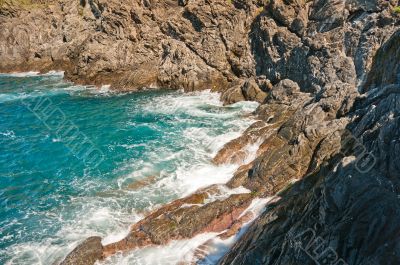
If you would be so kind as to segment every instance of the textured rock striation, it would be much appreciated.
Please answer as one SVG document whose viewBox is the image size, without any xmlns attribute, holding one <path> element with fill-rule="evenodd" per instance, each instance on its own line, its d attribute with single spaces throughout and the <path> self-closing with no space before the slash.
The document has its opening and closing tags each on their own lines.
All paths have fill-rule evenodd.
<svg viewBox="0 0 400 265">
<path fill-rule="evenodd" d="M 296 184 L 282 194 L 282 200 L 269 206 L 262 216 L 254 223 L 247 233 L 220 262 L 220 264 L 317 264 L 381 264 L 398 264 L 400 260 L 399 237 L 400 214 L 399 191 L 400 164 L 396 160 L 400 153 L 399 144 L 399 83 L 397 67 L 386 68 L 383 74 L 382 67 L 400 59 L 400 31 L 397 31 L 381 48 L 375 56 L 365 85 L 360 88 L 363 92 L 356 100 L 347 116 L 346 126 L 344 130 L 336 130 L 332 128 L 332 134 L 319 143 L 319 147 L 315 151 L 308 170 Z M 327 153 L 320 164 L 322 153 Z M 315 170 L 317 163 L 320 169 Z"/>
<path fill-rule="evenodd" d="M 247 40 L 247 33 L 261 3 L 231 3 L 227 1 L 180 1 L 176 0 L 158 1 L 153 0 L 122 2 L 117 0 L 107 1 L 99 0 L 81 1 L 51 0 L 38 2 L 34 0 L 29 4 L 16 4 L 21 0 L 3 0 L 0 15 L 0 23 L 2 27 L 0 34 L 0 71 L 31 70 L 46 71 L 50 69 L 66 70 L 66 77 L 74 82 L 100 85 L 109 84 L 121 90 L 134 90 L 150 87 L 168 87 L 176 89 L 195 90 L 210 88 L 222 91 L 233 85 L 254 75 L 254 63 Z M 251 92 L 251 96 L 256 97 L 258 93 Z"/>
<path fill-rule="evenodd" d="M 233 189 L 243 186 L 252 192 L 210 201 L 210 196 L 222 192 L 219 186 L 209 187 L 158 209 L 133 226 L 125 239 L 103 247 L 96 238 L 89 239 L 75 249 L 65 260 L 66 264 L 87 260 L 87 264 L 116 253 L 150 245 L 166 244 L 171 240 L 190 238 L 203 232 L 218 232 L 222 237 L 236 233 L 244 222 L 243 214 L 254 198 L 278 196 L 252 224 L 246 233 L 221 260 L 220 264 L 250 264 L 287 265 L 294 264 L 367 265 L 400 263 L 400 164 L 396 158 L 400 156 L 400 67 L 400 17 L 394 10 L 400 1 L 389 0 L 276 0 L 262 1 L 156 0 L 132 1 L 122 4 L 118 0 L 64 1 L 32 1 L 2 0 L 0 11 L 0 71 L 33 70 L 45 71 L 57 69 L 66 71 L 66 78 L 75 82 L 100 85 L 112 84 L 115 89 L 128 90 L 162 87 L 185 90 L 212 89 L 220 92 L 225 105 L 244 100 L 253 100 L 261 103 L 256 112 L 258 119 L 242 136 L 226 144 L 213 159 L 216 164 L 233 163 L 241 165 L 226 186 Z M 249 163 L 245 162 L 249 155 L 249 146 L 258 146 L 255 159 Z"/>
</svg>

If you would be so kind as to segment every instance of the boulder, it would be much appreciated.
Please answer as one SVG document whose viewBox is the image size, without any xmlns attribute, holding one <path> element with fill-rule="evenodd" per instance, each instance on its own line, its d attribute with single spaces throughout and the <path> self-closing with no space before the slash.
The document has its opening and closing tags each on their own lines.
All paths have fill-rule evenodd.
<svg viewBox="0 0 400 265">
<path fill-rule="evenodd" d="M 245 97 L 242 92 L 242 85 L 235 85 L 227 90 L 221 94 L 221 101 L 225 104 L 223 105 L 227 105 L 239 102 L 245 100 Z"/>
<path fill-rule="evenodd" d="M 255 81 L 256 80 L 251 79 L 249 80 L 248 80 L 242 85 L 241 90 L 245 100 L 250 101 L 255 101 L 261 103 L 263 103 L 266 97 L 267 97 L 267 93 L 261 90 L 260 88 Z"/>
<path fill-rule="evenodd" d="M 89 237 L 75 248 L 72 252 L 70 252 L 64 260 L 59 265 L 87 265 L 94 264 L 97 260 L 101 260 L 103 257 L 103 247 L 101 243 L 101 237 Z"/>
</svg>

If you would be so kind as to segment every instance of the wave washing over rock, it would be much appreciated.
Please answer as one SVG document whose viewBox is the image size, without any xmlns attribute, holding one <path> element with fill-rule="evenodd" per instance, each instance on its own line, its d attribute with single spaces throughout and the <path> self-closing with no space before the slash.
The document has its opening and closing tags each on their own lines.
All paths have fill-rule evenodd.
<svg viewBox="0 0 400 265">
<path fill-rule="evenodd" d="M 166 91 L 123 94 L 81 86 L 75 86 L 62 80 L 62 74 L 39 75 L 29 74 L 0 75 L 0 92 L 4 99 L 0 104 L 2 121 L 0 125 L 1 159 L 1 178 L 0 185 L 1 199 L 0 220 L 1 227 L 0 252 L 0 264 L 52 264 L 59 261 L 81 241 L 93 235 L 102 236 L 104 245 L 123 239 L 128 233 L 130 224 L 141 219 L 149 212 L 173 200 L 212 184 L 222 184 L 229 180 L 238 166 L 233 164 L 221 166 L 214 165 L 211 161 L 216 152 L 227 142 L 237 137 L 254 121 L 252 117 L 247 117 L 259 104 L 252 102 L 243 102 L 224 107 L 219 100 L 219 95 L 208 91 L 188 93 Z M 76 157 L 62 134 L 51 125 L 51 119 L 43 119 L 43 112 L 47 114 L 60 109 L 68 120 L 76 125 L 104 155 L 104 159 L 96 170 L 91 170 Z M 239 193 L 249 193 L 246 189 L 230 189 L 221 187 L 221 197 Z M 141 257 L 150 258 L 146 253 L 139 252 Z M 210 196 L 211 201 L 219 198 Z M 39 107 L 29 109 L 30 105 Z"/>
<path fill-rule="evenodd" d="M 213 163 L 207 170 L 189 171 L 193 175 L 206 180 L 201 187 L 187 178 L 180 198 L 152 209 L 131 225 L 126 234 L 113 238 L 90 237 L 72 251 L 61 264 L 125 263 L 150 264 L 293 264 L 367 265 L 400 263 L 399 233 L 400 229 L 400 165 L 396 159 L 400 154 L 399 130 L 400 36 L 400 3 L 396 0 L 252 0 L 213 1 L 201 0 L 134 0 L 130 2 L 94 0 L 84 1 L 29 1 L 3 0 L 0 9 L 0 68 L 1 72 L 65 70 L 65 78 L 77 84 L 110 85 L 110 90 L 133 91 L 158 87 L 191 91 L 207 89 L 220 92 L 223 103 L 227 105 L 246 100 L 262 103 L 255 112 L 258 119 L 239 136 L 224 145 L 217 140 L 208 154 Z M 167 97 L 161 99 L 163 107 L 154 111 L 169 111 L 175 108 L 174 100 Z M 183 111 L 202 113 L 201 109 L 191 109 L 192 102 L 187 100 Z M 182 135 L 201 136 L 199 131 L 187 130 Z M 141 186 L 153 181 L 150 177 L 136 185 Z M 215 175 L 226 169 L 224 177 L 216 179 Z M 175 170 L 177 176 L 188 171 Z M 13 136 L 8 129 L 3 135 Z M 169 260 L 171 254 L 178 258 Z"/>
</svg>

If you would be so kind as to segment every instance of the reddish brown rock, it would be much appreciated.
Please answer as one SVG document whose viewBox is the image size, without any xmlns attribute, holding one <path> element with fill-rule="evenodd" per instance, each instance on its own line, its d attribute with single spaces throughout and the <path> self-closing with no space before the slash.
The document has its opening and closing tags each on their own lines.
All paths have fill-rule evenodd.
<svg viewBox="0 0 400 265">
<path fill-rule="evenodd" d="M 66 71 L 66 77 L 76 83 L 111 84 L 121 90 L 135 90 L 159 86 L 187 91 L 206 89 L 223 92 L 221 97 L 225 104 L 248 99 L 264 102 L 256 112 L 260 121 L 251 126 L 243 135 L 227 144 L 214 159 L 215 164 L 242 163 L 247 159 L 249 145 L 260 144 L 256 159 L 238 170 L 228 185 L 232 187 L 245 186 L 258 195 L 272 195 L 281 192 L 283 199 L 273 205 L 252 225 L 247 233 L 222 260 L 221 264 L 255 264 L 261 260 L 269 264 L 305 264 L 309 254 L 294 249 L 293 234 L 312 228 L 326 239 L 325 250 L 336 250 L 332 264 L 345 264 L 341 257 L 351 264 L 399 264 L 399 174 L 399 105 L 398 90 L 399 32 L 398 16 L 393 9 L 399 1 L 369 0 L 332 1 L 328 0 L 214 1 L 135 1 L 122 4 L 119 0 L 73 1 L 24 1 L 16 5 L 7 0 L 0 2 L 0 71 L 61 69 Z M 119 242 L 104 247 L 103 256 L 143 246 L 165 244 L 174 239 L 189 238 L 203 232 L 220 232 L 226 229 L 237 230 L 238 218 L 251 201 L 253 194 L 233 195 L 226 199 L 204 203 L 209 194 L 207 189 L 158 209 L 133 226 L 128 236 Z M 377 161 L 367 174 L 360 172 L 358 161 L 350 162 L 356 151 L 348 147 L 348 131 L 365 145 L 364 149 L 374 153 Z M 80 257 L 91 244 L 84 244 L 66 258 Z M 93 257 L 97 256 L 100 245 L 96 243 Z M 210 194 L 218 192 L 213 186 Z M 294 178 L 300 181 L 291 185 Z"/>
<path fill-rule="evenodd" d="M 252 199 L 251 194 L 244 194 L 230 195 L 227 199 L 214 201 L 203 205 L 204 201 L 208 196 L 206 192 L 201 192 L 173 202 L 161 208 L 150 214 L 144 219 L 132 226 L 129 235 L 121 241 L 104 246 L 103 255 L 106 257 L 115 254 L 116 252 L 123 251 L 151 245 L 158 245 L 167 244 L 169 241 L 174 240 L 190 238 L 202 233 L 211 232 L 221 232 L 226 229 L 231 227 L 244 210 L 248 207 Z M 213 186 L 210 191 L 213 192 Z"/>
<path fill-rule="evenodd" d="M 150 176 L 143 179 L 137 180 L 136 180 L 132 183 L 130 183 L 127 187 L 127 189 L 132 190 L 137 190 L 155 183 L 157 181 L 157 177 L 155 176 Z"/>
<path fill-rule="evenodd" d="M 251 212 L 247 212 L 242 216 L 234 221 L 231 225 L 227 231 L 219 235 L 220 238 L 222 239 L 226 239 L 231 237 L 239 233 L 240 229 L 244 226 L 243 225 L 251 220 L 255 217 L 253 213 Z"/>
<path fill-rule="evenodd" d="M 101 237 L 90 237 L 83 242 L 79 245 L 70 253 L 68 255 L 60 265 L 83 265 L 94 264 L 98 260 L 103 259 L 103 247 L 101 243 Z"/>
</svg>

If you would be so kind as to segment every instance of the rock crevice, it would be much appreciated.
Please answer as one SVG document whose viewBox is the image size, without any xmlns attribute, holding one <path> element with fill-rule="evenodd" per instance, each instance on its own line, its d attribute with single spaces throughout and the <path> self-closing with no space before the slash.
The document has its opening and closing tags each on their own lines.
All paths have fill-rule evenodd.
<svg viewBox="0 0 400 265">
<path fill-rule="evenodd" d="M 90 238 L 68 255 L 63 264 L 89 264 L 118 252 L 146 246 L 166 244 L 171 240 L 186 239 L 205 232 L 217 232 L 222 237 L 236 233 L 244 221 L 252 218 L 241 216 L 255 198 L 278 196 L 282 198 L 269 204 L 263 214 L 255 220 L 245 234 L 221 260 L 219 264 L 336 264 L 372 265 L 400 263 L 399 235 L 400 209 L 398 200 L 400 189 L 400 167 L 396 159 L 400 154 L 399 106 L 400 17 L 395 8 L 400 2 L 393 0 L 331 0 L 209 1 L 158 0 L 129 2 L 96 0 L 80 2 L 60 0 L 18 2 L 13 0 L 0 1 L 0 72 L 57 69 L 66 71 L 66 77 L 74 82 L 100 85 L 112 84 L 115 89 L 132 91 L 149 88 L 164 87 L 189 91 L 204 89 L 218 90 L 225 105 L 245 100 L 259 101 L 260 105 L 255 114 L 258 120 L 239 137 L 225 145 L 214 158 L 215 164 L 234 163 L 241 165 L 226 186 L 232 188 L 243 186 L 252 192 L 232 195 L 224 199 L 208 201 L 210 195 L 221 193 L 221 186 L 212 186 L 161 207 L 131 227 L 129 235 L 119 242 L 102 247 L 98 238 Z M 256 154 L 250 154 L 248 146 L 258 146 Z M 249 155 L 255 155 L 254 161 L 247 161 Z"/>
</svg>

